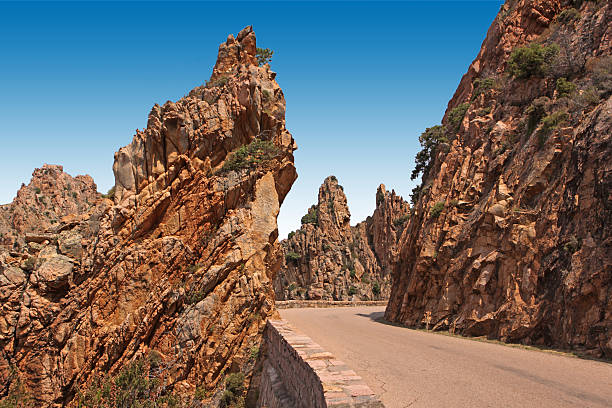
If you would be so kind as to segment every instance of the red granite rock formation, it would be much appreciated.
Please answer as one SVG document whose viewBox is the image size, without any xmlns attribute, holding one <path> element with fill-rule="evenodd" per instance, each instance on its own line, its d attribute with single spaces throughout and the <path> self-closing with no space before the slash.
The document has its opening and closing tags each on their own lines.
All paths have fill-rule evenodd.
<svg viewBox="0 0 612 408">
<path fill-rule="evenodd" d="M 311 299 L 342 300 L 355 299 L 366 300 L 387 299 L 391 284 L 391 267 L 396 251 L 396 242 L 410 211 L 408 203 L 393 192 L 387 192 L 383 184 L 377 189 L 376 206 L 373 216 L 353 227 L 350 226 L 350 214 L 343 189 L 334 176 L 327 177 L 319 190 L 318 202 L 302 220 L 302 227 L 281 242 L 284 258 L 281 268 L 274 282 L 276 298 L 280 300 L 293 299 Z"/>
<path fill-rule="evenodd" d="M 386 316 L 391 321 L 501 340 L 582 350 L 597 356 L 612 356 L 612 153 L 612 43 L 611 6 L 609 2 L 584 2 L 578 11 L 560 0 L 530 1 L 507 1 L 493 23 L 478 55 L 461 81 L 442 122 L 446 129 L 435 128 L 427 133 L 438 141 L 423 176 L 421 192 L 408 225 L 401 238 L 399 259 Z M 531 43 L 541 44 L 528 53 L 511 55 L 513 50 Z"/>
<path fill-rule="evenodd" d="M 268 65 L 257 66 L 254 34 L 249 26 L 220 46 L 218 59 L 210 82 L 191 91 L 185 98 L 152 108 L 146 129 L 137 132 L 130 144 L 116 152 L 113 168 L 116 182 L 114 201 L 102 200 L 88 213 L 71 223 L 62 222 L 43 239 L 32 241 L 0 258 L 0 295 L 3 307 L 0 317 L 0 395 L 6 395 L 20 381 L 38 406 L 74 404 L 85 395 L 78 392 L 96 385 L 95 376 L 115 374 L 132 362 L 147 360 L 147 373 L 155 376 L 162 384 L 150 396 L 160 397 L 178 396 L 185 403 L 219 401 L 225 375 L 242 370 L 248 383 L 254 350 L 259 344 L 266 319 L 274 310 L 272 279 L 278 266 L 277 213 L 296 176 L 292 153 L 297 146 L 285 126 L 285 99 Z"/>
<path fill-rule="evenodd" d="M 0 246 L 10 249 L 14 246 L 24 246 L 26 234 L 30 234 L 40 232 L 57 227 L 64 218 L 87 212 L 101 197 L 92 178 L 88 175 L 72 177 L 63 171 L 63 166 L 46 164 L 41 168 L 35 169 L 29 184 L 21 187 L 12 203 L 0 206 Z"/>
</svg>

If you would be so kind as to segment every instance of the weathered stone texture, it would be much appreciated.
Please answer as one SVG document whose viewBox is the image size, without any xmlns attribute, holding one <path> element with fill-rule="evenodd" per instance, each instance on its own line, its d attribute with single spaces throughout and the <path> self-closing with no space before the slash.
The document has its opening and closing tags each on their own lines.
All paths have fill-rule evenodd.
<svg viewBox="0 0 612 408">
<path fill-rule="evenodd" d="M 264 340 L 266 351 L 264 371 L 262 378 L 261 392 L 257 407 L 282 408 L 288 407 L 305 408 L 345 407 L 350 408 L 380 408 L 385 407 L 373 392 L 356 373 L 284 320 L 269 320 L 264 333 Z M 288 401 L 293 405 L 286 405 Z"/>
<path fill-rule="evenodd" d="M 612 102 L 610 88 L 595 82 L 596 68 L 602 64 L 611 65 L 611 7 L 609 2 L 583 2 L 578 18 L 565 23 L 559 13 L 568 7 L 555 0 L 535 1 L 508 1 L 492 25 L 477 57 L 462 80 L 442 122 L 449 127 L 449 113 L 462 102 L 470 103 L 468 110 L 451 142 L 438 149 L 430 171 L 423 178 L 423 191 L 400 241 L 399 260 L 394 272 L 394 284 L 385 316 L 388 320 L 414 326 L 425 326 L 478 336 L 483 335 L 507 341 L 577 349 L 599 356 L 612 356 L 612 159 Z M 504 74 L 511 50 L 534 40 L 559 44 L 559 53 L 546 77 L 513 80 Z M 543 121 L 530 125 L 530 105 L 540 103 L 544 110 L 543 116 L 565 111 L 568 120 L 546 131 Z M 556 78 L 564 74 L 577 85 L 577 93 L 563 98 L 555 88 Z M 476 94 L 474 79 L 491 78 L 495 86 Z M 584 97 L 590 86 L 597 86 L 597 101 L 584 103 Z M 444 204 L 438 216 L 430 210 L 438 203 Z"/>
<path fill-rule="evenodd" d="M 113 168 L 116 180 L 114 201 L 102 199 L 85 214 L 82 209 L 70 208 L 66 212 L 81 214 L 73 220 L 62 221 L 58 229 L 37 231 L 21 249 L 0 255 L 0 295 L 2 299 L 0 325 L 0 396 L 10 385 L 12 366 L 40 407 L 75 403 L 75 391 L 100 374 L 115 373 L 127 363 L 155 351 L 165 368 L 159 379 L 174 393 L 190 399 L 198 386 L 215 396 L 226 373 L 243 370 L 250 358 L 250 350 L 259 344 L 266 319 L 274 312 L 272 279 L 278 266 L 277 213 L 296 176 L 292 152 L 297 146 L 285 126 L 285 99 L 268 66 L 256 66 L 254 33 L 248 26 L 235 39 L 232 35 L 221 46 L 212 79 L 180 100 L 153 106 L 146 129 L 137 131 L 131 144 L 117 151 Z M 240 148 L 248 153 L 242 157 L 233 153 Z"/>
<path fill-rule="evenodd" d="M 45 164 L 42 168 L 35 169 L 29 185 L 22 185 L 12 203 L 0 206 L 0 248 L 9 249 L 22 247 L 27 239 L 27 235 L 35 235 L 48 229 L 52 230 L 59 226 L 60 222 L 69 223 L 71 218 L 75 218 L 91 209 L 101 197 L 92 178 L 86 174 L 73 177 L 64 172 L 62 166 Z"/>
<path fill-rule="evenodd" d="M 351 299 L 366 300 L 384 299 L 388 298 L 391 285 L 391 266 L 397 255 L 396 248 L 397 240 L 410 211 L 408 203 L 393 192 L 386 192 L 384 184 L 378 188 L 376 201 L 377 205 L 373 215 L 355 226 L 350 226 L 350 213 L 342 186 L 338 184 L 336 177 L 327 177 L 319 190 L 318 203 L 309 210 L 309 216 L 303 220 L 303 226 L 280 244 L 283 252 L 282 266 L 274 282 L 276 296 L 277 300 L 300 299 L 347 300 Z"/>
</svg>

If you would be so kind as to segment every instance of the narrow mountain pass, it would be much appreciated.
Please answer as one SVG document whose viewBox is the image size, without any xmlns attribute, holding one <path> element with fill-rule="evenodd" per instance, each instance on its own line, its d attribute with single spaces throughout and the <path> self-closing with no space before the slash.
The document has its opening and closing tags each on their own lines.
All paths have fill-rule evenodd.
<svg viewBox="0 0 612 408">
<path fill-rule="evenodd" d="M 355 370 L 379 396 L 387 408 L 424 407 L 612 407 L 612 364 L 460 338 L 397 327 L 377 321 L 383 316 L 384 307 L 366 307 L 289 309 L 279 311 L 281 316 Z"/>
</svg>

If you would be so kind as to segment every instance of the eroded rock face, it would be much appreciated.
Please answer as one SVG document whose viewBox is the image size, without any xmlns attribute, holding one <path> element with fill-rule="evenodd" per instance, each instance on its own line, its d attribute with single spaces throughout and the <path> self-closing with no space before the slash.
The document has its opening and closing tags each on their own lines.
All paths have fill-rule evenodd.
<svg viewBox="0 0 612 408">
<path fill-rule="evenodd" d="M 466 102 L 469 106 L 450 142 L 437 148 L 430 172 L 423 177 L 423 191 L 400 242 L 400 252 L 386 318 L 409 325 L 449 330 L 469 335 L 484 335 L 506 341 L 578 349 L 597 355 L 612 356 L 612 202 L 612 104 L 610 82 L 612 72 L 610 19 L 612 12 L 609 2 L 584 2 L 578 14 L 560 1 L 508 1 L 492 25 L 477 57 L 462 80 L 442 122 L 449 128 L 453 109 Z M 533 41 L 559 45 L 559 54 L 548 67 L 547 75 L 523 79 L 506 77 L 507 63 L 512 49 Z M 569 96 L 562 95 L 556 79 L 562 76 L 577 86 Z M 475 89 L 475 85 L 487 78 L 491 79 L 488 89 Z M 550 126 L 552 115 L 563 118 Z"/>
<path fill-rule="evenodd" d="M 11 249 L 21 247 L 25 244 L 26 234 L 33 234 L 58 227 L 60 222 L 69 222 L 65 217 L 71 218 L 88 211 L 101 197 L 93 180 L 89 175 L 80 175 L 73 177 L 63 171 L 63 166 L 46 164 L 41 168 L 35 169 L 29 185 L 22 185 L 12 203 L 0 206 L 0 248 Z"/>
<path fill-rule="evenodd" d="M 277 299 L 349 300 L 353 298 L 363 300 L 387 299 L 391 285 L 391 266 L 396 253 L 396 242 L 410 211 L 408 203 L 393 192 L 387 192 L 382 184 L 377 191 L 377 206 L 372 217 L 354 226 L 350 226 L 350 214 L 345 195 L 335 176 L 327 177 L 319 190 L 318 204 L 312 207 L 302 221 L 302 227 L 281 243 L 283 254 L 282 265 L 274 284 Z"/>
<path fill-rule="evenodd" d="M 219 57 L 210 81 L 181 100 L 153 106 L 146 129 L 137 132 L 131 144 L 117 151 L 113 168 L 116 180 L 114 202 L 105 199 L 77 221 L 28 242 L 27 254 L 3 254 L 0 260 L 0 295 L 3 299 L 0 320 L 0 384 L 8 385 L 12 366 L 39 405 L 75 404 L 75 392 L 100 374 L 115 373 L 129 362 L 155 351 L 164 368 L 159 380 L 176 394 L 191 399 L 197 387 L 214 396 L 226 373 L 244 370 L 250 364 L 252 348 L 258 346 L 266 319 L 274 310 L 272 280 L 278 266 L 277 215 L 281 204 L 297 176 L 293 162 L 294 140 L 285 127 L 285 99 L 268 66 L 257 67 L 254 34 L 249 26 L 220 46 Z"/>
</svg>

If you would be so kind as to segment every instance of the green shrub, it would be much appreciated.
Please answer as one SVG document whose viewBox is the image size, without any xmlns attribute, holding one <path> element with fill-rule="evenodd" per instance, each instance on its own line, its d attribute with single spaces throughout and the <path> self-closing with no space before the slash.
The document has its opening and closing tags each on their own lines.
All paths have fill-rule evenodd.
<svg viewBox="0 0 612 408">
<path fill-rule="evenodd" d="M 406 214 L 394 220 L 393 224 L 396 226 L 400 226 L 402 225 L 410 219 L 410 214 Z"/>
<path fill-rule="evenodd" d="M 258 346 L 252 346 L 250 350 L 250 359 L 253 361 L 257 360 L 258 356 L 259 358 L 260 347 Z"/>
<path fill-rule="evenodd" d="M 354 279 L 356 276 L 356 272 L 354 268 L 351 268 L 350 271 L 350 277 Z"/>
<path fill-rule="evenodd" d="M 206 390 L 205 384 L 199 384 L 201 385 L 197 386 L 195 391 L 194 398 L 199 401 L 205 400 L 208 396 L 208 394 Z"/>
<path fill-rule="evenodd" d="M 495 78 L 489 77 L 491 78 L 478 79 L 474 80 L 473 85 L 474 89 L 472 97 L 472 100 L 476 99 L 479 95 L 487 92 L 490 90 L 495 88 L 496 82 Z"/>
<path fill-rule="evenodd" d="M 512 52 L 507 66 L 507 70 L 511 76 L 520 79 L 524 79 L 534 77 L 542 77 L 546 75 L 550 65 L 559 52 L 559 47 L 556 43 L 544 46 L 536 43 L 533 43 L 526 46 L 518 47 Z"/>
<path fill-rule="evenodd" d="M 34 188 L 35 194 L 39 194 L 41 193 L 41 189 L 38 187 L 36 187 Z"/>
<path fill-rule="evenodd" d="M 102 195 L 105 198 L 113 200 L 115 195 L 116 187 L 114 186 L 110 188 L 107 193 Z"/>
<path fill-rule="evenodd" d="M 439 201 L 433 205 L 430 209 L 430 216 L 435 219 L 437 219 L 442 212 L 445 206 L 445 205 L 444 201 Z"/>
<path fill-rule="evenodd" d="M 269 101 L 272 99 L 272 93 L 269 91 L 265 89 L 262 89 L 262 94 L 264 102 L 268 102 Z"/>
<path fill-rule="evenodd" d="M 308 213 L 301 218 L 301 225 L 308 224 L 318 225 L 318 208 L 315 206 L 311 206 L 308 211 Z"/>
<path fill-rule="evenodd" d="M 350 286 L 348 290 L 348 295 L 351 296 L 356 295 L 358 292 L 356 287 L 354 286 Z"/>
<path fill-rule="evenodd" d="M 540 129 L 537 134 L 539 146 L 542 147 L 547 139 L 550 133 L 559 126 L 565 122 L 569 119 L 569 114 L 565 111 L 559 111 L 551 114 L 543 118 L 542 120 Z"/>
<path fill-rule="evenodd" d="M 295 235 L 296 234 L 295 231 L 291 231 L 290 233 L 289 231 L 288 238 L 288 239 L 292 239 Z"/>
<path fill-rule="evenodd" d="M 292 292 L 293 291 L 297 288 L 297 285 L 295 283 L 291 283 L 288 287 L 288 291 Z"/>
<path fill-rule="evenodd" d="M 189 272 L 193 274 L 194 273 L 200 268 L 202 267 L 202 265 L 198 263 L 190 265 L 189 265 L 187 269 Z"/>
<path fill-rule="evenodd" d="M 572 254 L 580 249 L 582 244 L 580 240 L 573 235 L 572 235 L 564 245 L 564 250 L 569 253 Z"/>
<path fill-rule="evenodd" d="M 222 76 L 220 77 L 214 81 L 206 81 L 206 87 L 210 87 L 208 88 L 215 87 L 221 87 L 227 84 L 229 80 L 230 79 L 226 76 Z"/>
<path fill-rule="evenodd" d="M 206 295 L 205 291 L 201 288 L 192 288 L 186 295 L 185 300 L 185 304 L 190 305 L 198 303 L 204 299 Z"/>
<path fill-rule="evenodd" d="M 454 133 L 458 132 L 462 121 L 469 107 L 469 103 L 465 102 L 452 109 L 447 116 L 448 122 L 450 128 Z"/>
<path fill-rule="evenodd" d="M 244 399 L 243 401 L 242 395 L 244 392 L 244 375 L 241 373 L 230 373 L 225 379 L 225 389 L 222 395 L 221 400 L 221 407 L 239 407 L 239 404 L 244 404 Z"/>
<path fill-rule="evenodd" d="M 130 363 L 123 367 L 116 376 L 96 377 L 85 391 L 79 391 L 77 395 L 78 406 L 95 408 L 110 407 L 148 407 L 152 408 L 160 406 L 174 407 L 178 405 L 180 400 L 171 393 L 164 393 L 166 388 L 156 376 L 152 366 L 150 360 L 141 358 Z"/>
<path fill-rule="evenodd" d="M 268 48 L 257 48 L 256 51 L 256 56 L 258 63 L 259 66 L 262 66 L 271 62 L 272 58 L 274 52 Z"/>
<path fill-rule="evenodd" d="M 561 12 L 556 18 L 557 21 L 561 23 L 566 24 L 573 21 L 573 20 L 580 19 L 581 15 L 579 11 L 572 7 Z"/>
<path fill-rule="evenodd" d="M 377 296 L 380 295 L 381 291 L 380 284 L 378 282 L 374 282 L 372 286 L 372 293 Z"/>
<path fill-rule="evenodd" d="M 599 103 L 600 99 L 599 93 L 597 91 L 594 87 L 589 87 L 581 92 L 574 96 L 574 100 L 579 106 L 584 107 L 594 106 Z"/>
<path fill-rule="evenodd" d="M 444 126 L 436 125 L 425 130 L 419 137 L 419 141 L 422 147 L 422 150 L 418 152 L 415 158 L 415 168 L 411 174 L 411 180 L 416 179 L 421 173 L 426 174 L 428 171 L 435 154 L 436 150 L 440 143 L 447 143 L 446 130 Z"/>
<path fill-rule="evenodd" d="M 479 115 L 477 116 L 485 116 L 491 113 L 491 112 L 493 108 L 492 106 L 488 106 L 478 110 L 477 114 Z"/>
<path fill-rule="evenodd" d="M 278 155 L 280 151 L 271 141 L 262 140 L 258 139 L 254 139 L 250 144 L 242 146 L 236 150 L 226 162 L 222 165 L 221 172 L 237 171 L 244 169 L 254 168 L 258 165 L 264 162 L 272 159 Z"/>
<path fill-rule="evenodd" d="M 420 199 L 422 189 L 422 185 L 416 185 L 412 190 L 410 194 L 410 201 L 413 206 L 417 204 L 419 197 Z"/>
<path fill-rule="evenodd" d="M 36 262 L 36 258 L 32 256 L 31 256 L 27 258 L 24 264 L 24 268 L 29 271 L 33 271 L 35 267 Z"/>
<path fill-rule="evenodd" d="M 301 257 L 301 255 L 295 252 L 291 251 L 285 254 L 285 259 L 288 263 L 289 262 L 297 263 Z"/>
<path fill-rule="evenodd" d="M 558 95 L 558 97 L 568 97 L 572 94 L 573 94 L 576 89 L 576 85 L 572 82 L 571 81 L 567 81 L 566 78 L 562 77 L 557 80 L 556 84 L 556 88 Z"/>
<path fill-rule="evenodd" d="M 527 123 L 526 132 L 528 136 L 536 129 L 541 120 L 544 116 L 546 112 L 545 111 L 546 104 L 549 102 L 549 98 L 545 97 L 541 97 L 534 100 L 531 105 L 527 108 L 525 112 L 528 116 Z"/>
</svg>

